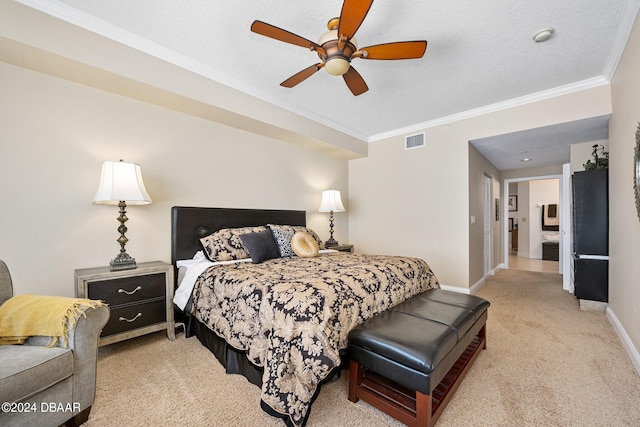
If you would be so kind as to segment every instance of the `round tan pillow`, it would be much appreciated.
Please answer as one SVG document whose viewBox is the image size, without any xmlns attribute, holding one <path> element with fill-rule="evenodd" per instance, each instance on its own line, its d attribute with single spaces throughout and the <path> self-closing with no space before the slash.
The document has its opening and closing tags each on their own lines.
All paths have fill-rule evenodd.
<svg viewBox="0 0 640 427">
<path fill-rule="evenodd" d="M 312 257 L 316 257 L 319 252 L 319 247 L 317 241 L 310 234 L 303 232 L 296 232 L 293 236 L 291 242 L 291 247 L 295 254 L 302 258 Z"/>
</svg>

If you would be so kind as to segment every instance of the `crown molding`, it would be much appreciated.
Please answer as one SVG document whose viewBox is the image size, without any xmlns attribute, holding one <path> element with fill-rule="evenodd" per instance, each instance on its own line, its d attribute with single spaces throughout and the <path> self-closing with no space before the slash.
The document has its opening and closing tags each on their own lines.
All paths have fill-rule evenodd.
<svg viewBox="0 0 640 427">
<path fill-rule="evenodd" d="M 462 120 L 480 116 L 492 113 L 557 97 L 609 84 L 609 80 L 602 76 L 592 78 L 546 90 L 501 102 L 443 117 L 387 132 L 373 135 L 368 140 L 369 143 L 420 131 L 437 126 L 445 125 Z"/>
<path fill-rule="evenodd" d="M 14 0 L 18 3 L 90 32 L 158 59 L 231 88 L 250 95 L 255 98 L 298 115 L 363 142 L 367 142 L 368 136 L 355 132 L 324 117 L 315 114 L 303 106 L 292 104 L 276 98 L 227 74 L 219 72 L 200 62 L 109 23 L 103 20 L 59 2 L 51 0 Z"/>
<path fill-rule="evenodd" d="M 295 111 L 296 114 L 359 140 L 370 143 L 450 123 L 544 100 L 604 85 L 609 83 L 620 60 L 637 15 L 640 10 L 640 0 L 627 0 L 621 15 L 621 21 L 616 33 L 615 40 L 601 76 L 477 108 L 381 133 L 368 136 L 354 132 L 324 117 L 313 113 L 304 107 L 277 100 L 263 92 L 252 88 L 228 75 L 224 75 L 199 62 L 131 33 L 116 27 L 104 21 L 59 2 L 50 0 L 15 0 L 16 2 L 47 14 L 74 25 L 145 53 L 242 92 L 249 93 L 254 97 L 289 111 Z"/>
<path fill-rule="evenodd" d="M 611 81 L 619 63 L 636 20 L 640 7 L 640 0 L 627 0 L 621 14 L 621 19 L 616 31 L 613 44 L 603 71 L 603 75 L 607 80 Z"/>
</svg>

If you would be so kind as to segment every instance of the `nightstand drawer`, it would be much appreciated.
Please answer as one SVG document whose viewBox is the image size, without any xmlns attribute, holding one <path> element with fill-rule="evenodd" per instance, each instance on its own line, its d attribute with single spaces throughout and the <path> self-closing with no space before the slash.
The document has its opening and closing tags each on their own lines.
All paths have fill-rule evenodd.
<svg viewBox="0 0 640 427">
<path fill-rule="evenodd" d="M 160 299 L 156 301 L 152 301 L 141 304 L 136 304 L 115 308 L 111 308 L 110 318 L 103 330 L 102 337 L 136 329 L 157 323 L 166 322 L 165 299 Z"/>
<path fill-rule="evenodd" d="M 173 272 L 173 267 L 169 264 L 159 261 L 137 263 L 137 268 L 133 269 L 111 271 L 107 266 L 79 269 L 74 270 L 77 297 L 103 301 L 110 306 L 110 319 L 101 334 L 99 345 L 106 345 L 166 329 L 169 340 L 175 339 L 175 326 L 172 299 L 174 283 Z"/>
<path fill-rule="evenodd" d="M 165 286 L 166 280 L 164 272 L 150 275 L 126 277 L 115 279 L 91 282 L 88 283 L 88 298 L 102 300 L 112 307 L 139 301 L 165 296 Z"/>
</svg>

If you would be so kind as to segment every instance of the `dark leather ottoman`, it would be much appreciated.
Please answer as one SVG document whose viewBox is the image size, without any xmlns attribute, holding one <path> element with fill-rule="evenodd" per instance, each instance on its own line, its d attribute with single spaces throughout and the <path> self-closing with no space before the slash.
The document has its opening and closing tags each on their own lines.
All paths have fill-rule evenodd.
<svg viewBox="0 0 640 427">
<path fill-rule="evenodd" d="M 410 426 L 432 426 L 444 409 L 462 379 L 482 348 L 486 348 L 486 321 L 489 302 L 481 297 L 437 289 L 433 289 L 416 296 L 368 320 L 351 331 L 349 337 L 350 374 L 349 385 L 349 400 L 357 402 L 360 398 Z"/>
</svg>

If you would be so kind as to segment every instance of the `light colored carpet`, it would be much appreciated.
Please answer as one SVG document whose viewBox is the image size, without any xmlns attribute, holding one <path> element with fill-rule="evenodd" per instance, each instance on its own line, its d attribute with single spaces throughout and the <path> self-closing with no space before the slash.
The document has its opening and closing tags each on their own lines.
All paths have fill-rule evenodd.
<svg viewBox="0 0 640 427">
<path fill-rule="evenodd" d="M 454 426 L 640 426 L 640 380 L 603 312 L 579 311 L 577 299 L 561 289 L 561 276 L 557 274 L 503 270 L 487 281 L 477 294 L 490 301 L 488 328 L 488 348 L 481 353 L 438 422 L 437 427 Z M 260 409 L 260 389 L 237 375 L 227 375 L 212 354 L 194 338 L 185 339 L 182 333 L 175 342 L 168 341 L 162 332 L 100 348 L 98 368 L 97 397 L 86 427 L 111 426 L 284 426 L 282 422 L 269 416 Z M 364 402 L 353 404 L 347 400 L 347 376 L 344 372 L 339 381 L 325 385 L 312 409 L 308 427 L 351 426 L 355 427 L 400 426 L 397 422 Z"/>
</svg>

